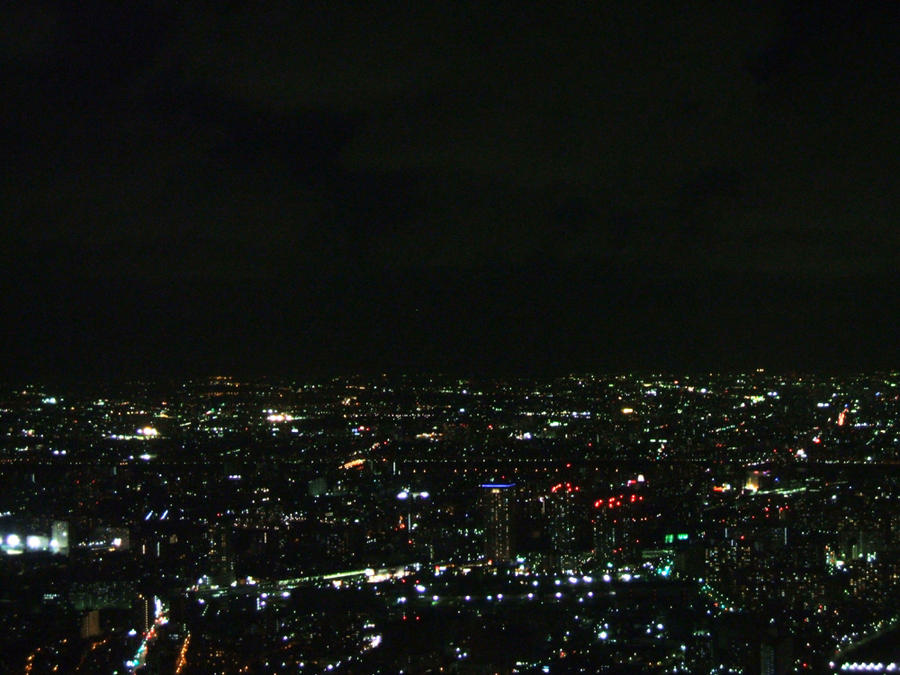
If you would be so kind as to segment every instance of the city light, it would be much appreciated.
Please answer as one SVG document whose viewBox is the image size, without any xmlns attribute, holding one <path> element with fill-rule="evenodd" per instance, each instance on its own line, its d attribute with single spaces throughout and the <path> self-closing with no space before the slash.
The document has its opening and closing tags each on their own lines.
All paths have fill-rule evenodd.
<svg viewBox="0 0 900 675">
<path fill-rule="evenodd" d="M 458 378 L 344 377 L 312 384 L 204 378 L 166 390 L 161 384 L 123 385 L 122 392 L 67 394 L 56 406 L 42 405 L 39 390 L 7 393 L 2 410 L 7 439 L 0 466 L 7 479 L 0 529 L 9 612 L 6 642 L 23 654 L 12 669 L 26 673 L 82 671 L 128 672 L 295 671 L 369 672 L 427 667 L 452 671 L 460 661 L 527 672 L 602 665 L 610 670 L 731 673 L 791 649 L 787 670 L 844 672 L 900 672 L 889 650 L 900 630 L 895 600 L 900 589 L 894 467 L 900 459 L 896 442 L 900 413 L 900 373 L 872 373 L 856 376 L 784 375 L 753 371 L 740 374 L 573 376 L 478 381 Z M 81 649 L 60 646 L 67 633 L 40 630 L 40 621 L 75 629 Z M 297 435 L 278 424 L 295 410 Z M 500 632 L 533 640 L 501 640 Z"/>
</svg>

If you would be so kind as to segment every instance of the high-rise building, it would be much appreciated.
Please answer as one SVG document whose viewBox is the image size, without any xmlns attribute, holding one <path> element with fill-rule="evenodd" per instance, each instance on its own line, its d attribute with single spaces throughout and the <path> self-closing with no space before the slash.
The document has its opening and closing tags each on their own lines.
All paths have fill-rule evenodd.
<svg viewBox="0 0 900 675">
<path fill-rule="evenodd" d="M 548 515 L 549 534 L 553 553 L 559 565 L 564 568 L 572 562 L 572 557 L 576 550 L 577 546 L 578 494 L 580 489 L 570 483 L 560 483 L 553 486 L 546 500 Z"/>
<path fill-rule="evenodd" d="M 610 561 L 615 557 L 632 555 L 636 554 L 636 543 L 634 535 L 636 524 L 636 516 L 634 509 L 643 499 L 643 495 L 631 494 L 598 499 L 594 504 L 593 526 L 594 530 L 594 551 L 596 556 L 602 560 Z"/>
<path fill-rule="evenodd" d="M 142 634 L 146 634 L 152 626 L 154 621 L 153 606 L 150 597 L 143 594 L 138 594 L 137 599 L 133 606 L 136 611 L 138 622 L 138 626 Z"/>
<path fill-rule="evenodd" d="M 509 561 L 512 555 L 512 538 L 511 534 L 512 522 L 512 503 L 515 485 L 510 483 L 488 483 L 482 484 L 484 511 L 485 550 L 485 558 L 494 564 Z"/>
<path fill-rule="evenodd" d="M 209 575 L 213 582 L 225 586 L 234 580 L 234 562 L 231 555 L 230 531 L 221 523 L 211 526 L 207 534 L 209 544 L 208 561 L 210 571 Z"/>
<path fill-rule="evenodd" d="M 93 609 L 84 614 L 82 618 L 81 629 L 80 634 L 83 639 L 87 639 L 101 635 L 99 610 Z"/>
</svg>

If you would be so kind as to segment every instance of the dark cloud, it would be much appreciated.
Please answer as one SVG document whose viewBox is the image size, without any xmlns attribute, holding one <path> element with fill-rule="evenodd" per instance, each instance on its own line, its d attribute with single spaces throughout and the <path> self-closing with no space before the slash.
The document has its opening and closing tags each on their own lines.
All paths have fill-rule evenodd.
<svg viewBox="0 0 900 675">
<path fill-rule="evenodd" d="M 12 4 L 3 7 L 0 82 L 7 98 L 0 126 L 6 166 L 0 185 L 5 234 L 4 313 L 24 317 L 7 341 L 19 355 L 53 352 L 38 334 L 72 332 L 83 353 L 159 354 L 167 343 L 178 362 L 216 363 L 215 353 L 234 366 L 266 352 L 272 368 L 293 338 L 316 360 L 355 364 L 351 352 L 390 362 L 394 344 L 414 363 L 446 358 L 449 345 L 482 344 L 459 353 L 509 355 L 509 360 L 592 362 L 594 332 L 619 353 L 636 355 L 638 343 L 665 362 L 667 335 L 679 354 L 706 353 L 713 362 L 731 352 L 709 335 L 724 333 L 748 359 L 759 351 L 745 335 L 770 336 L 786 324 L 794 336 L 828 333 L 820 317 L 855 318 L 869 346 L 885 343 L 885 324 L 855 317 L 859 306 L 878 316 L 900 252 L 896 220 L 898 188 L 895 10 L 838 2 L 640 4 L 466 5 L 427 3 L 412 8 L 276 2 L 263 5 L 143 2 L 112 6 L 101 2 Z M 724 309 L 735 297 L 760 321 L 747 331 L 742 310 Z M 254 338 L 270 347 L 237 348 Z"/>
</svg>

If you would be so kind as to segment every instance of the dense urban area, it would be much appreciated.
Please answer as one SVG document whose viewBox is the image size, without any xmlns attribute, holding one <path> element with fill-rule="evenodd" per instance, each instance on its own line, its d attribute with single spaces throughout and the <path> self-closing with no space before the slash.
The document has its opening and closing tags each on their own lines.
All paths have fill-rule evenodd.
<svg viewBox="0 0 900 675">
<path fill-rule="evenodd" d="M 222 377 L 61 390 L 36 385 L 7 387 L 0 396 L 0 669 L 16 673 L 364 673 L 368 672 L 527 673 L 624 672 L 681 673 L 900 672 L 900 372 L 834 376 L 758 372 L 694 375 L 574 375 L 553 379 L 461 379 L 445 376 L 344 377 L 307 383 Z"/>
</svg>

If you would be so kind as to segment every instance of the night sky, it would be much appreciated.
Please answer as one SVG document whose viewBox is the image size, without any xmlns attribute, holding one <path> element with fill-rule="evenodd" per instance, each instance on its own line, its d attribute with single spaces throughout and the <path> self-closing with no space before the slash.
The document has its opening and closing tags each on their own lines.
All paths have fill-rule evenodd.
<svg viewBox="0 0 900 675">
<path fill-rule="evenodd" d="M 2 379 L 52 381 L 211 374 L 290 376 L 413 370 L 488 374 L 769 367 L 791 371 L 898 367 L 899 172 L 900 11 L 897 3 L 793 2 L 409 3 L 284 3 L 42 2 L 4 2 L 0 14 L 2 293 Z"/>
</svg>

